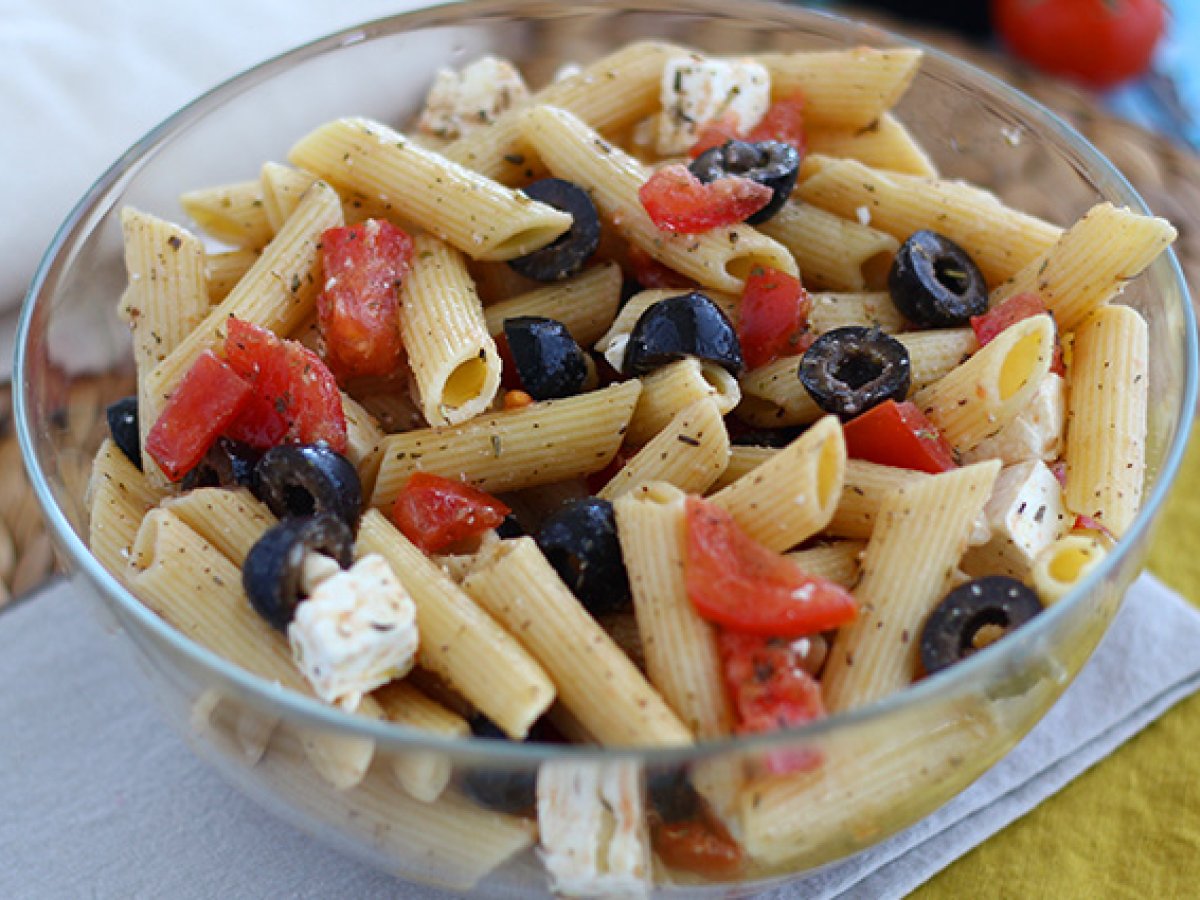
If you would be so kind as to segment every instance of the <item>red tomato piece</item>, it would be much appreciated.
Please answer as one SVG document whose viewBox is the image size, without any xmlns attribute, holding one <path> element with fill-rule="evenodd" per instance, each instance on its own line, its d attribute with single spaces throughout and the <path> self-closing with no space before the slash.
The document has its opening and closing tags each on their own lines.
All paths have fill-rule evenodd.
<svg viewBox="0 0 1200 900">
<path fill-rule="evenodd" d="M 252 386 L 256 399 L 226 435 L 261 448 L 287 441 L 299 443 L 326 442 L 335 452 L 344 453 L 347 445 L 346 426 L 340 393 L 333 375 L 318 356 L 296 341 L 281 339 L 268 330 L 239 319 L 229 319 L 225 347 L 226 359 L 232 369 Z"/>
<path fill-rule="evenodd" d="M 788 639 L 739 633 L 722 629 L 717 636 L 726 686 L 738 719 L 736 730 L 739 734 L 765 733 L 799 726 L 823 717 L 825 713 L 819 682 L 804 669 L 802 656 Z M 764 760 L 768 769 L 777 774 L 811 769 L 821 761 L 820 753 L 811 747 L 771 751 Z"/>
<path fill-rule="evenodd" d="M 385 375 L 394 371 L 400 363 L 401 343 L 399 328 L 399 287 L 411 264 L 413 245 L 408 233 L 384 220 L 372 219 L 360 224 L 329 229 L 322 234 L 321 247 L 325 284 L 317 299 L 318 318 L 331 367 L 344 378 L 368 375 Z"/>
<path fill-rule="evenodd" d="M 466 538 L 478 536 L 499 525 L 511 511 L 509 507 L 494 497 L 465 483 L 429 473 L 417 472 L 412 475 L 395 500 L 392 517 L 400 531 L 425 553 L 436 553 Z"/>
<path fill-rule="evenodd" d="M 902 468 L 936 474 L 956 467 L 953 451 L 940 432 L 915 405 L 909 402 L 897 403 L 893 400 L 887 400 L 848 422 L 843 427 L 847 455 L 851 458 Z"/>
<path fill-rule="evenodd" d="M 798 278 L 769 267 L 755 267 L 747 278 L 741 301 L 738 334 L 746 365 L 750 369 L 755 369 L 780 357 L 802 351 L 797 348 L 811 308 L 810 298 Z"/>
<path fill-rule="evenodd" d="M 849 591 L 826 579 L 805 574 L 792 561 L 752 540 L 720 506 L 693 495 L 686 500 L 687 544 L 685 575 L 689 598 L 702 618 L 733 630 L 765 636 L 797 637 L 834 628 L 853 620 L 858 606 Z"/>
<path fill-rule="evenodd" d="M 991 11 L 994 28 L 1014 53 L 1046 72 L 1071 78 L 1098 89 L 1106 89 L 1146 71 L 1165 26 L 1165 9 L 1161 0 L 992 0 Z"/>
<path fill-rule="evenodd" d="M 673 164 L 657 170 L 639 189 L 639 199 L 657 228 L 677 233 L 700 234 L 716 228 L 740 223 L 767 205 L 773 196 L 772 189 L 747 178 L 729 176 L 704 184 L 682 164 Z"/>
<path fill-rule="evenodd" d="M 729 112 L 718 119 L 702 125 L 698 131 L 697 139 L 688 152 L 690 158 L 696 158 L 709 149 L 721 146 L 731 140 L 742 140 L 742 135 L 739 120 L 735 113 Z"/>
<path fill-rule="evenodd" d="M 210 351 L 204 351 L 184 376 L 147 435 L 146 450 L 171 481 L 178 481 L 200 461 L 208 450 L 251 398 L 252 388 L 231 367 Z"/>
<path fill-rule="evenodd" d="M 983 315 L 971 317 L 970 322 L 981 348 L 1007 328 L 1025 319 L 1047 312 L 1047 308 L 1039 295 L 1031 292 L 1022 292 L 1009 297 Z M 1056 341 L 1051 363 L 1050 371 L 1061 376 L 1066 374 L 1061 347 L 1056 335 Z"/>
<path fill-rule="evenodd" d="M 655 259 L 639 246 L 630 243 L 628 250 L 628 258 L 633 271 L 633 277 L 643 289 L 653 289 L 672 288 L 689 289 L 693 287 L 695 282 Z"/>
<path fill-rule="evenodd" d="M 757 126 L 744 139 L 750 142 L 775 141 L 790 144 L 803 156 L 806 149 L 806 134 L 804 126 L 804 114 L 805 99 L 803 93 L 797 92 L 786 97 L 779 98 L 772 103 Z"/>
<path fill-rule="evenodd" d="M 727 880 L 741 871 L 744 865 L 743 850 L 714 816 L 669 823 L 656 822 L 652 830 L 652 843 L 655 851 L 664 864 L 675 869 L 693 872 L 715 879 Z"/>
<path fill-rule="evenodd" d="M 1116 542 L 1117 538 L 1113 532 L 1102 522 L 1092 516 L 1082 515 L 1077 515 L 1071 529 L 1072 532 L 1085 531 L 1090 531 L 1106 538 L 1111 541 Z"/>
</svg>

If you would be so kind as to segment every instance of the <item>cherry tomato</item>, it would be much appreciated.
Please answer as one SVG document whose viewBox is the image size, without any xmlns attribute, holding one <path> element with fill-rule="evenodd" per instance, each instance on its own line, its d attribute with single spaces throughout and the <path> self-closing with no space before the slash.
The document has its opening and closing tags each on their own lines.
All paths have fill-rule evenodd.
<svg viewBox="0 0 1200 900">
<path fill-rule="evenodd" d="M 738 719 L 736 730 L 739 734 L 766 733 L 786 728 L 799 726 L 823 717 L 825 713 L 819 682 L 803 668 L 803 654 L 793 646 L 795 642 L 786 638 L 757 636 L 722 629 L 717 637 L 726 686 Z M 813 748 L 771 750 L 765 758 L 766 769 L 777 774 L 811 769 L 821 760 L 820 754 Z"/>
<path fill-rule="evenodd" d="M 695 287 L 693 280 L 677 272 L 655 259 L 639 246 L 630 243 L 628 250 L 628 259 L 633 270 L 632 275 L 643 289 L 679 288 L 683 289 Z"/>
<path fill-rule="evenodd" d="M 394 371 L 400 363 L 401 343 L 399 328 L 399 286 L 411 263 L 413 244 L 407 233 L 387 221 L 372 219 L 360 224 L 329 229 L 320 238 L 325 284 L 317 299 L 318 318 L 331 367 L 343 378 L 368 375 L 386 375 Z"/>
<path fill-rule="evenodd" d="M 655 852 L 664 864 L 675 869 L 693 872 L 715 879 L 727 879 L 739 873 L 744 865 L 743 850 L 714 817 L 706 817 L 702 819 L 690 819 L 678 822 L 656 822 L 652 829 L 652 842 Z"/>
<path fill-rule="evenodd" d="M 308 443 L 325 442 L 338 453 L 344 453 L 347 445 L 346 425 L 340 393 L 333 375 L 318 356 L 296 341 L 281 339 L 268 330 L 239 319 L 229 319 L 225 347 L 226 359 L 232 369 L 252 386 L 256 398 L 225 434 L 262 449 L 283 442 Z"/>
<path fill-rule="evenodd" d="M 750 369 L 758 368 L 782 356 L 803 352 L 800 346 L 811 305 L 810 298 L 798 279 L 786 273 L 767 267 L 755 267 L 747 277 L 739 312 L 738 335 L 746 365 Z"/>
<path fill-rule="evenodd" d="M 494 497 L 469 485 L 431 473 L 417 472 L 412 475 L 395 500 L 392 517 L 400 531 L 425 553 L 436 553 L 466 538 L 478 536 L 499 525 L 512 509 Z"/>
<path fill-rule="evenodd" d="M 1143 73 L 1149 65 L 1155 47 L 1164 29 L 1165 12 L 1162 0 L 992 0 L 991 10 L 993 25 L 1013 53 L 1046 72 L 1074 79 L 1097 89 L 1105 89 Z"/>
<path fill-rule="evenodd" d="M 252 388 L 231 367 L 210 351 L 204 351 L 184 376 L 147 435 L 146 450 L 171 481 L 177 481 L 195 466 L 251 398 Z"/>
<path fill-rule="evenodd" d="M 716 228 L 740 223 L 767 205 L 773 196 L 772 189 L 747 178 L 732 176 L 718 179 L 707 184 L 703 183 L 682 164 L 673 164 L 657 170 L 639 189 L 639 199 L 657 228 L 677 233 L 700 234 Z"/>
<path fill-rule="evenodd" d="M 834 628 L 853 620 L 858 606 L 849 591 L 826 579 L 805 574 L 791 561 L 750 539 L 721 506 L 693 495 L 686 500 L 687 548 L 685 575 L 689 598 L 702 618 L 733 630 L 764 636 L 797 637 Z"/>
<path fill-rule="evenodd" d="M 798 92 L 773 101 L 762 119 L 746 138 L 749 142 L 776 141 L 789 144 L 795 148 L 803 158 L 806 148 L 806 137 L 803 114 L 805 103 L 804 95 Z"/>
<path fill-rule="evenodd" d="M 864 460 L 890 466 L 936 474 L 956 467 L 952 449 L 938 430 L 915 405 L 909 402 L 897 403 L 893 400 L 887 400 L 848 422 L 843 427 L 847 453 L 850 458 Z"/>
</svg>

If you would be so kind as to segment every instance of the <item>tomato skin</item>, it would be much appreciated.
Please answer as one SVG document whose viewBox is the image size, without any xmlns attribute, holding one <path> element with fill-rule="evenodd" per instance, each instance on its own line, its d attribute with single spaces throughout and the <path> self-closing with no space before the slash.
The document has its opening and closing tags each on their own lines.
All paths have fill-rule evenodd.
<svg viewBox="0 0 1200 900">
<path fill-rule="evenodd" d="M 803 352 L 799 346 L 811 307 L 811 300 L 798 278 L 768 267 L 755 267 L 747 277 L 739 312 L 738 335 L 747 368 L 756 369 L 782 356 Z"/>
<path fill-rule="evenodd" d="M 695 286 L 692 280 L 677 272 L 655 259 L 639 246 L 630 243 L 628 250 L 628 260 L 633 270 L 632 275 L 643 289 L 655 289 L 672 288 L 689 289 Z"/>
<path fill-rule="evenodd" d="M 494 497 L 465 483 L 429 473 L 415 472 L 394 501 L 392 519 L 403 534 L 425 553 L 437 553 L 465 538 L 477 536 L 499 525 L 512 509 Z"/>
<path fill-rule="evenodd" d="M 228 365 L 213 353 L 206 350 L 198 357 L 169 398 L 162 412 L 147 434 L 146 450 L 172 482 L 178 481 L 199 462 L 216 440 L 241 411 L 252 396 L 252 388 Z"/>
<path fill-rule="evenodd" d="M 399 329 L 399 285 L 411 266 L 413 242 L 406 232 L 384 220 L 372 219 L 360 224 L 329 229 L 322 234 L 321 247 L 325 284 L 317 299 L 318 319 L 330 365 L 342 378 L 389 374 L 399 366 L 402 345 Z"/>
<path fill-rule="evenodd" d="M 729 629 L 767 637 L 798 637 L 838 627 L 854 619 L 857 612 L 856 600 L 847 590 L 826 579 L 807 575 L 786 557 L 771 551 L 749 538 L 726 511 L 709 501 L 692 495 L 686 499 L 687 545 L 685 576 L 689 598 L 701 617 Z"/>
<path fill-rule="evenodd" d="M 705 185 L 681 163 L 659 168 L 639 189 L 639 199 L 657 228 L 677 233 L 700 234 L 716 228 L 740 223 L 767 205 L 773 196 L 771 188 L 743 177 L 724 177 Z"/>
<path fill-rule="evenodd" d="M 801 93 L 797 92 L 785 97 L 779 98 L 772 102 L 762 119 L 746 138 L 750 142 L 773 141 L 789 144 L 795 148 L 803 159 L 807 144 L 804 123 L 805 96 Z"/>
<path fill-rule="evenodd" d="M 1162 0 L 992 0 L 991 11 L 993 25 L 1013 53 L 1048 73 L 1068 77 L 1097 89 L 1105 89 L 1143 73 L 1148 67 L 1155 47 L 1164 29 L 1165 13 Z"/>
<path fill-rule="evenodd" d="M 247 414 L 225 433 L 230 437 L 263 449 L 287 441 L 299 443 L 325 442 L 338 453 L 344 453 L 347 446 L 346 426 L 340 393 L 332 373 L 318 356 L 296 341 L 281 339 L 268 330 L 239 319 L 229 319 L 225 347 L 226 359 L 231 368 L 251 385 L 256 396 Z M 276 437 L 282 429 L 282 439 Z"/>
<path fill-rule="evenodd" d="M 910 469 L 935 474 L 957 467 L 952 449 L 938 430 L 915 405 L 909 402 L 897 403 L 893 400 L 887 400 L 844 424 L 843 429 L 848 457 L 900 468 Z"/>
<path fill-rule="evenodd" d="M 655 822 L 652 829 L 652 842 L 655 852 L 664 864 L 674 869 L 695 872 L 713 879 L 727 879 L 741 872 L 745 862 L 743 850 L 714 818 L 690 819 L 678 822 Z"/>
</svg>

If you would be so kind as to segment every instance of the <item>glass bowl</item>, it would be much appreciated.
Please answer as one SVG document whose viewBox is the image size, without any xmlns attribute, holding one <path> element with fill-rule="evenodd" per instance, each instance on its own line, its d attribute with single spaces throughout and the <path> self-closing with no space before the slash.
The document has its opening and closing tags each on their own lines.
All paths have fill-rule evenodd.
<svg viewBox="0 0 1200 900">
<path fill-rule="evenodd" d="M 1123 295 L 1149 322 L 1152 345 L 1148 488 L 1145 504 L 1120 546 L 1072 594 L 1011 637 L 953 668 L 884 701 L 784 734 L 717 741 L 686 750 L 602 751 L 591 748 L 440 739 L 393 724 L 350 716 L 249 675 L 172 629 L 136 600 L 87 550 L 84 487 L 91 458 L 103 435 L 103 408 L 129 390 L 130 353 L 115 307 L 124 282 L 119 209 L 126 203 L 178 221 L 181 191 L 254 177 L 265 160 L 283 160 L 290 144 L 316 126 L 341 115 L 366 115 L 401 124 L 417 113 L 435 67 L 461 65 L 488 50 L 517 61 L 537 86 L 566 61 L 588 61 L 634 39 L 661 38 L 717 53 L 908 44 L 876 28 L 789 6 L 717 0 L 647 0 L 618 4 L 486 0 L 421 10 L 349 29 L 265 62 L 186 106 L 142 139 L 101 176 L 63 224 L 40 265 L 22 313 L 16 361 L 16 422 L 29 474 L 74 582 L 96 598 L 95 608 L 123 633 L 165 715 L 199 753 L 241 789 L 310 833 L 404 878 L 456 890 L 526 897 L 549 892 L 527 820 L 479 809 L 459 789 L 464 779 L 530 779 L 543 763 L 642 765 L 657 779 L 686 766 L 691 772 L 734 772 L 780 748 L 819 754 L 826 763 L 801 783 L 745 794 L 763 853 L 734 879 L 707 880 L 654 866 L 656 882 L 729 896 L 802 875 L 862 851 L 934 811 L 994 764 L 1038 721 L 1089 658 L 1139 568 L 1155 521 L 1181 458 L 1197 393 L 1193 312 L 1174 254 L 1162 255 Z M 944 172 L 989 187 L 1018 207 L 1066 225 L 1100 199 L 1147 211 L 1121 174 L 1062 120 L 988 75 L 931 49 L 925 63 L 897 111 Z M 394 776 L 423 766 L 450 775 L 450 786 L 435 803 L 413 799 Z M 342 791 L 317 774 L 310 759 L 346 763 L 373 757 L 362 784 Z"/>
</svg>

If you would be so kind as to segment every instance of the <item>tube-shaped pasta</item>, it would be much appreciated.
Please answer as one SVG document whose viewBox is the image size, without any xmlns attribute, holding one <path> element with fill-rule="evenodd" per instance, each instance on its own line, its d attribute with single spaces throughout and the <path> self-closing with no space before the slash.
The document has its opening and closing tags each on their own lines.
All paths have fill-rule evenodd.
<svg viewBox="0 0 1200 900">
<path fill-rule="evenodd" d="M 317 179 L 316 175 L 273 162 L 266 162 L 260 172 L 261 189 L 265 214 L 273 234 L 277 232 L 282 225 L 295 209 L 304 193 Z"/>
<path fill-rule="evenodd" d="M 450 738 L 463 738 L 470 734 L 468 723 L 464 718 L 426 695 L 406 681 L 394 681 L 376 690 L 370 696 L 379 706 L 386 720 L 438 736 Z M 398 782 L 411 797 L 429 804 L 439 798 L 449 782 L 453 767 L 449 756 L 433 751 L 413 751 L 393 751 L 386 757 Z"/>
<path fill-rule="evenodd" d="M 894 106 L 911 82 L 920 64 L 923 52 L 913 49 L 876 49 L 861 47 L 847 50 L 779 52 L 759 53 L 755 58 L 769 70 L 773 96 L 778 98 L 800 93 L 804 96 L 805 126 L 862 130 L 868 127 Z"/>
<path fill-rule="evenodd" d="M 406 432 L 386 437 L 381 446 L 381 462 L 370 504 L 377 507 L 389 506 L 414 471 L 427 471 L 453 478 L 463 478 L 485 491 L 504 491 L 555 483 L 603 469 L 619 449 L 641 390 L 640 382 L 630 381 L 573 397 L 536 403 L 524 408 L 481 416 L 460 425 Z"/>
<path fill-rule="evenodd" d="M 741 398 L 737 380 L 724 368 L 713 363 L 689 357 L 658 369 L 640 379 L 642 389 L 625 436 L 627 443 L 635 447 L 645 444 L 670 423 L 678 412 L 700 399 L 712 398 L 722 415 L 731 411 Z"/>
<path fill-rule="evenodd" d="M 806 574 L 823 577 L 850 589 L 857 582 L 860 572 L 860 559 L 866 545 L 864 541 L 845 540 L 839 541 L 788 553 L 787 557 L 801 568 Z"/>
<path fill-rule="evenodd" d="M 739 380 L 743 396 L 737 415 L 752 426 L 772 428 L 808 424 L 817 420 L 823 413 L 799 380 L 798 372 L 802 354 L 780 358 L 743 374 Z"/>
<path fill-rule="evenodd" d="M 1146 468 L 1145 453 L 1149 383 L 1149 338 L 1147 324 L 1138 312 L 1130 307 L 1114 305 L 1102 307 L 1088 316 L 1074 333 L 1067 412 L 1066 466 L 1066 504 L 1071 511 L 1094 517 L 1119 537 L 1126 531 L 1140 507 Z"/>
<path fill-rule="evenodd" d="M 780 452 L 780 448 L 750 445 L 735 445 L 730 446 L 729 461 L 725 470 L 710 489 L 714 493 L 733 483 Z"/>
<path fill-rule="evenodd" d="M 862 291 L 883 285 L 893 256 L 900 242 L 893 236 L 861 223 L 852 217 L 843 217 L 794 197 L 786 203 L 776 215 L 758 227 L 762 232 L 780 242 L 791 252 L 804 276 L 805 286 L 840 291 Z"/>
<path fill-rule="evenodd" d="M 819 334 L 838 328 L 850 326 L 875 327 L 888 334 L 894 334 L 903 328 L 903 318 L 887 292 L 867 292 L 863 293 L 818 293 L 810 295 L 812 304 L 808 321 L 811 328 Z"/>
<path fill-rule="evenodd" d="M 162 508 L 170 512 L 239 568 L 243 565 L 250 550 L 264 532 L 276 524 L 276 518 L 267 507 L 253 496 L 247 489 L 199 488 L 163 501 Z"/>
<path fill-rule="evenodd" d="M 372 489 L 380 460 L 380 447 L 384 438 L 384 433 L 372 415 L 359 403 L 344 392 L 340 392 L 347 433 L 347 448 L 344 455 L 357 468 L 364 497 L 369 495 Z"/>
<path fill-rule="evenodd" d="M 1055 244 L 991 293 L 990 304 L 994 306 L 1011 296 L 1024 292 L 1035 292 L 1053 314 L 1057 325 L 1063 331 L 1073 331 L 1088 314 L 1120 294 L 1126 283 L 1134 278 L 1174 241 L 1177 231 L 1164 219 L 1136 214 L 1126 208 L 1118 208 L 1107 202 L 1093 207 L 1063 234 Z"/>
<path fill-rule="evenodd" d="M 205 259 L 206 287 L 210 303 L 219 303 L 224 299 L 236 284 L 250 269 L 258 258 L 259 254 L 258 250 L 241 249 L 235 250 L 207 253 Z"/>
<path fill-rule="evenodd" d="M 846 460 L 846 452 L 842 429 L 835 416 L 826 416 L 780 452 L 732 484 L 713 495 L 710 500 L 726 510 L 749 536 L 770 549 L 781 551 L 794 547 L 825 527 L 834 513 L 841 494 Z"/>
<path fill-rule="evenodd" d="M 536 289 L 485 307 L 483 311 L 489 332 L 493 335 L 502 334 L 504 319 L 522 316 L 540 316 L 561 321 L 576 342 L 582 347 L 591 346 L 605 331 L 616 316 L 620 301 L 622 277 L 620 268 L 614 263 L 605 263 L 590 268 L 571 279 Z"/>
<path fill-rule="evenodd" d="M 382 123 L 362 118 L 343 118 L 327 124 L 310 133 L 292 148 L 288 158 L 296 165 L 320 175 L 341 190 L 390 206 L 403 221 L 419 224 L 472 258 L 482 260 L 505 260 L 525 255 L 552 242 L 570 227 L 572 217 L 423 148 Z"/>
<path fill-rule="evenodd" d="M 440 240 L 420 234 L 414 240 L 414 264 L 405 277 L 400 294 L 401 305 L 400 328 L 426 420 L 433 425 L 452 425 L 472 418 L 487 409 L 500 385 L 501 363 L 484 318 L 482 306 L 461 254 Z"/>
<path fill-rule="evenodd" d="M 860 604 L 858 619 L 838 631 L 821 683 L 827 709 L 836 713 L 862 706 L 907 686 L 915 678 L 919 629 L 940 598 L 963 553 L 975 522 L 982 511 L 1001 466 L 994 460 L 942 473 L 899 488 L 885 498 L 862 560 L 862 577 L 854 593 Z"/>
<path fill-rule="evenodd" d="M 729 437 L 720 411 L 714 399 L 704 398 L 681 410 L 664 429 L 632 457 L 597 495 L 611 501 L 640 483 L 655 481 L 670 483 L 687 493 L 703 494 L 721 474 L 727 465 L 730 450 Z"/>
<path fill-rule="evenodd" d="M 515 739 L 523 738 L 534 720 L 546 710 L 555 697 L 554 685 L 538 663 L 439 568 L 393 526 L 376 510 L 368 510 L 362 517 L 355 549 L 356 557 L 376 552 L 385 558 L 414 601 L 420 637 L 417 660 L 422 667 L 438 675 Z"/>
<path fill-rule="evenodd" d="M 1033 587 L 1044 605 L 1048 606 L 1059 601 L 1066 595 L 1102 562 L 1107 553 L 1106 549 L 1099 539 L 1091 535 L 1074 533 L 1065 535 L 1044 549 L 1035 559 L 1030 575 Z"/>
<path fill-rule="evenodd" d="M 637 41 L 587 66 L 576 75 L 543 88 L 531 98 L 531 104 L 552 105 L 569 111 L 596 130 L 608 132 L 633 124 L 657 109 L 663 67 L 668 59 L 685 51 L 666 44 Z M 503 113 L 491 126 L 477 130 L 446 147 L 443 152 L 447 158 L 496 180 L 510 185 L 533 178 L 536 171 L 534 151 L 523 135 L 520 120 L 523 107 Z"/>
<path fill-rule="evenodd" d="M 678 234 L 660 230 L 648 216 L 637 193 L 648 176 L 638 161 L 607 141 L 571 113 L 551 106 L 535 106 L 525 111 L 521 117 L 522 132 L 554 175 L 574 182 L 588 190 L 600 211 L 622 236 L 660 262 L 709 288 L 740 295 L 749 272 L 758 265 L 798 275 L 797 265 L 785 247 L 748 226 L 740 224 L 695 235 Z"/>
<path fill-rule="evenodd" d="M 909 355 L 911 379 L 910 394 L 939 380 L 967 361 L 978 348 L 978 342 L 974 330 L 970 328 L 934 329 L 922 331 L 904 332 L 893 335 L 906 349 Z"/>
<path fill-rule="evenodd" d="M 258 180 L 246 181 L 190 191 L 180 196 L 180 203 L 184 210 L 206 234 L 233 246 L 250 249 L 260 249 L 270 241 L 274 233 L 266 215 L 261 184 Z"/>
<path fill-rule="evenodd" d="M 94 556 L 113 574 L 125 582 L 129 578 L 128 564 L 130 550 L 145 514 L 159 502 L 164 492 L 149 483 L 142 471 L 138 470 L 111 439 L 104 439 L 94 459 L 86 495 L 89 517 L 88 545 Z"/>
<path fill-rule="evenodd" d="M 807 148 L 809 152 L 831 157 L 851 158 L 876 168 L 927 177 L 937 177 L 937 171 L 932 161 L 900 121 L 890 113 L 885 113 L 865 128 L 838 129 L 834 130 L 816 129 L 806 131 Z"/>
<path fill-rule="evenodd" d="M 821 169 L 798 185 L 795 197 L 847 218 L 869 219 L 867 224 L 903 241 L 918 229 L 933 229 L 962 246 L 981 269 L 989 285 L 998 285 L 1047 251 L 1062 235 L 1062 229 L 1037 218 L 1006 207 L 992 193 L 962 182 L 926 178 L 874 169 L 855 160 L 812 157 Z"/>
<path fill-rule="evenodd" d="M 339 791 L 347 791 L 358 786 L 363 780 L 374 758 L 376 746 L 373 738 L 352 736 L 324 729 L 296 728 L 308 761 L 330 786 Z M 375 720 L 383 719 L 383 710 L 372 696 L 368 695 L 362 698 L 354 713 Z"/>
<path fill-rule="evenodd" d="M 835 536 L 866 539 L 874 532 L 878 512 L 886 496 L 896 488 L 929 477 L 926 473 L 879 464 L 861 460 L 850 459 L 846 461 L 842 493 L 833 516 L 827 528 L 828 533 Z"/>
<path fill-rule="evenodd" d="M 463 589 L 513 633 L 546 670 L 556 686 L 558 698 L 596 740 L 605 745 L 683 745 L 691 743 L 692 735 L 672 710 L 563 583 L 531 537 L 499 542 L 486 552 L 463 582 Z"/>
<path fill-rule="evenodd" d="M 1055 342 L 1054 324 L 1048 315 L 1043 314 L 1028 318 L 1006 329 L 964 363 L 913 395 L 913 400 L 939 429 L 954 448 L 964 452 L 1004 428 L 1027 404 L 1049 371 Z"/>
</svg>

